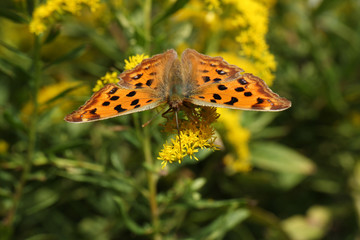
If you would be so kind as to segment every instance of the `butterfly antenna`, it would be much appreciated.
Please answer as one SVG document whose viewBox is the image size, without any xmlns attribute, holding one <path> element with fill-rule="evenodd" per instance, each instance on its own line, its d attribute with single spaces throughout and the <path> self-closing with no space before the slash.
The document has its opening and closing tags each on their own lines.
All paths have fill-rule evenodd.
<svg viewBox="0 0 360 240">
<path fill-rule="evenodd" d="M 160 111 L 149 119 L 146 123 L 142 124 L 142 126 L 143 128 L 150 124 L 153 120 L 161 114 L 161 115 L 165 114 L 170 110 L 168 110 L 165 112 L 162 111 L 164 110 L 166 106 L 164 106 Z"/>
</svg>

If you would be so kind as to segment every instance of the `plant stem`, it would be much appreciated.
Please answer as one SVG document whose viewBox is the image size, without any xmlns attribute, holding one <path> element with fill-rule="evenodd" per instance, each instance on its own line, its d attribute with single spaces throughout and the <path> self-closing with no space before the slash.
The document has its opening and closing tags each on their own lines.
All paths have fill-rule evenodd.
<svg viewBox="0 0 360 240">
<path fill-rule="evenodd" d="M 31 119 L 29 130 L 28 146 L 27 150 L 27 154 L 24 163 L 23 170 L 21 175 L 20 180 L 15 187 L 15 190 L 13 200 L 13 205 L 6 216 L 4 221 L 4 225 L 8 227 L 9 232 L 8 239 L 11 239 L 12 232 L 15 215 L 23 193 L 23 190 L 26 184 L 29 175 L 31 171 L 32 163 L 34 159 L 35 153 L 36 141 L 37 133 L 38 111 L 38 91 L 41 72 L 40 57 L 40 50 L 41 46 L 40 39 L 37 35 L 34 40 L 34 48 L 32 70 L 32 84 L 31 88 L 32 92 L 32 96 L 31 96 L 34 109 Z"/>
<path fill-rule="evenodd" d="M 151 17 L 152 7 L 152 0 L 145 0 L 144 9 L 144 24 L 145 42 L 145 49 L 146 51 L 150 56 L 151 52 L 151 25 L 152 21 Z"/>
<path fill-rule="evenodd" d="M 151 217 L 153 229 L 154 230 L 153 237 L 154 240 L 161 240 L 162 238 L 159 232 L 159 218 L 158 207 L 156 197 L 157 199 L 157 177 L 153 170 L 155 169 L 155 166 L 152 155 L 150 138 L 149 127 L 144 127 L 143 130 L 144 136 L 144 140 L 143 144 L 144 148 L 144 153 L 145 161 L 149 168 L 147 168 L 147 174 L 149 193 L 149 201 L 151 213 Z M 152 10 L 152 0 L 145 0 L 144 7 L 144 21 L 145 43 L 145 49 L 148 54 L 151 55 L 151 28 L 152 18 L 151 14 Z M 149 113 L 143 113 L 144 119 L 148 119 Z"/>
</svg>

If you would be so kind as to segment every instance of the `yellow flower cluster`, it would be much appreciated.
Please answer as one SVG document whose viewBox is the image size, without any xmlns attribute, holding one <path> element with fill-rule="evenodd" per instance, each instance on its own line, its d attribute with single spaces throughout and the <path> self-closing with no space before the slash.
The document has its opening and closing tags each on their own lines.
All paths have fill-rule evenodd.
<svg viewBox="0 0 360 240">
<path fill-rule="evenodd" d="M 66 13 L 69 13 L 75 15 L 79 15 L 84 6 L 88 6 L 92 12 L 96 11 L 100 5 L 100 0 L 48 0 L 46 3 L 39 6 L 35 9 L 33 13 L 32 20 L 30 23 L 30 32 L 35 33 L 37 36 L 47 30 L 48 25 L 49 25 L 58 17 Z"/>
<path fill-rule="evenodd" d="M 147 55 L 142 54 L 140 55 L 138 54 L 134 56 L 130 56 L 129 59 L 130 60 L 125 60 L 125 68 L 123 69 L 128 70 L 129 70 L 134 68 L 144 60 L 145 59 L 150 57 Z"/>
<path fill-rule="evenodd" d="M 244 58 L 251 63 L 257 71 L 257 74 L 262 78 L 270 85 L 274 78 L 273 71 L 276 70 L 276 62 L 273 55 L 269 52 L 269 48 L 265 37 L 268 31 L 268 21 L 270 8 L 275 4 L 276 0 L 225 0 L 221 1 L 215 0 L 208 0 L 204 1 L 198 0 L 193 0 L 186 7 L 177 13 L 177 19 L 180 21 L 191 21 L 199 30 L 197 38 L 197 42 L 193 43 L 192 47 L 200 50 L 206 43 L 211 44 L 211 49 L 215 49 L 219 48 L 232 53 L 236 56 Z M 247 72 L 253 73 L 243 66 L 239 66 Z M 178 46 L 182 49 L 190 46 Z"/>
<path fill-rule="evenodd" d="M 117 78 L 118 74 L 119 73 L 115 72 L 109 73 L 108 71 L 105 76 L 101 77 L 97 82 L 94 88 L 93 87 L 93 92 L 97 92 L 98 91 L 102 88 L 107 84 L 112 83 L 116 83 L 120 80 Z"/>
<path fill-rule="evenodd" d="M 276 63 L 273 55 L 269 52 L 269 48 L 266 42 L 265 36 L 267 35 L 268 27 L 269 9 L 274 2 L 268 2 L 256 0 L 245 0 L 241 1 L 233 0 L 224 0 L 224 3 L 233 6 L 234 12 L 234 18 L 225 20 L 234 28 L 232 29 L 238 33 L 235 39 L 236 41 L 241 47 L 240 55 L 253 61 L 256 69 L 258 69 L 260 76 L 266 80 L 268 84 L 271 84 L 274 77 L 272 73 L 276 68 Z"/>
<path fill-rule="evenodd" d="M 246 172 L 251 170 L 250 158 L 250 154 L 248 145 L 250 138 L 250 132 L 245 128 L 240 125 L 241 116 L 237 111 L 225 109 L 219 109 L 220 116 L 219 121 L 223 126 L 225 130 L 226 134 L 226 138 L 227 142 L 231 144 L 235 152 L 235 156 L 230 153 L 224 157 L 224 163 L 227 167 L 229 171 L 234 172 Z"/>
<path fill-rule="evenodd" d="M 181 163 L 184 157 L 188 155 L 192 159 L 198 160 L 194 154 L 198 152 L 201 149 L 209 149 L 216 150 L 218 149 L 214 142 L 217 138 L 214 136 L 215 130 L 211 125 L 220 116 L 216 112 L 216 108 L 206 107 L 201 108 L 193 106 L 184 108 L 183 109 L 187 117 L 187 120 L 183 119 L 179 120 L 180 130 L 180 134 L 169 142 L 168 141 L 163 145 L 163 149 L 160 151 L 158 159 L 162 161 L 163 168 L 169 163 L 176 161 Z M 174 116 L 168 120 L 164 127 L 166 132 L 174 132 L 177 126 Z"/>
<path fill-rule="evenodd" d="M 110 73 L 106 73 L 106 75 L 100 78 L 97 82 L 94 88 L 93 87 L 93 92 L 97 92 L 107 84 L 112 83 L 116 83 L 119 81 L 117 72 L 114 72 Z M 127 70 L 128 70 L 132 69 L 144 60 L 144 59 L 149 58 L 149 56 L 142 54 L 140 55 L 131 56 L 130 55 L 129 60 L 125 60 L 125 65 L 124 69 Z"/>
</svg>

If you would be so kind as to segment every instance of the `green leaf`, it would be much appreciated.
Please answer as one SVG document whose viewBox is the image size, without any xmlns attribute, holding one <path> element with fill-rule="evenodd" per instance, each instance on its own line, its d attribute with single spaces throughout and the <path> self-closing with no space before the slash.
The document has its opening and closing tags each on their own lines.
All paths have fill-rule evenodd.
<svg viewBox="0 0 360 240">
<path fill-rule="evenodd" d="M 27 23 L 28 21 L 25 17 L 16 12 L 12 11 L 14 10 L 4 8 L 0 8 L 0 17 L 3 17 L 13 21 L 13 22 L 20 23 Z"/>
<path fill-rule="evenodd" d="M 30 66 L 31 66 L 32 60 L 30 57 L 18 49 L 12 46 L 7 43 L 0 40 L 0 46 L 2 46 L 6 48 L 10 53 L 6 55 L 6 61 L 17 67 L 21 69 L 22 71 L 27 72 Z"/>
<path fill-rule="evenodd" d="M 229 208 L 226 214 L 222 215 L 212 222 L 193 237 L 192 239 L 208 239 L 206 240 L 215 239 L 223 239 L 227 232 L 228 232 L 236 226 L 242 222 L 249 217 L 250 213 L 249 210 L 241 208 L 239 209 L 234 210 L 233 208 Z"/>
<path fill-rule="evenodd" d="M 125 224 L 129 229 L 131 231 L 136 234 L 143 235 L 148 234 L 151 232 L 151 228 L 146 226 L 144 227 L 139 226 L 136 222 L 132 220 L 128 214 L 125 209 L 125 205 L 124 201 L 120 198 L 119 197 L 115 197 L 114 199 L 116 203 L 118 203 L 123 220 Z"/>
<path fill-rule="evenodd" d="M 276 143 L 260 142 L 256 142 L 250 146 L 250 151 L 252 154 L 252 163 L 257 167 L 277 172 L 302 174 L 307 175 L 314 173 L 315 168 L 314 163 L 308 158 L 285 146 Z"/>
<path fill-rule="evenodd" d="M 59 198 L 59 193 L 54 190 L 47 188 L 43 188 L 38 190 L 32 195 L 33 198 L 27 201 L 26 202 L 26 206 L 23 206 L 25 210 L 25 211 L 28 215 L 36 213 L 53 205 Z"/>
<path fill-rule="evenodd" d="M 260 168 L 272 171 L 277 173 L 277 182 L 273 184 L 275 184 L 279 187 L 285 189 L 289 189 L 293 187 L 303 180 L 306 176 L 311 174 L 315 172 L 316 167 L 314 163 L 309 159 L 293 150 L 285 146 L 279 144 L 273 143 L 262 142 L 258 142 L 251 145 L 252 161 L 253 165 Z"/>
<path fill-rule="evenodd" d="M 50 29 L 49 33 L 44 41 L 44 44 L 48 44 L 52 42 L 54 40 L 55 40 L 58 35 L 59 35 L 61 31 L 60 32 L 60 28 L 57 24 L 56 26 L 54 26 Z"/>
</svg>

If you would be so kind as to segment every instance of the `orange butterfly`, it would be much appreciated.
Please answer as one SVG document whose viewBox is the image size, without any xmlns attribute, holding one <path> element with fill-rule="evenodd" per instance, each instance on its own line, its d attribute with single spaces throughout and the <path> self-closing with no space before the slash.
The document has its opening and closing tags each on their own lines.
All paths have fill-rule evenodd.
<svg viewBox="0 0 360 240">
<path fill-rule="evenodd" d="M 126 71 L 119 75 L 119 82 L 115 84 L 108 84 L 96 93 L 82 106 L 77 110 L 66 116 L 65 120 L 69 122 L 86 122 L 100 120 L 146 110 L 154 108 L 164 103 L 168 104 L 175 112 L 179 111 L 183 104 L 190 103 L 201 106 L 219 107 L 245 110 L 268 111 L 280 111 L 291 107 L 291 102 L 272 92 L 263 80 L 251 74 L 247 73 L 237 66 L 228 64 L 222 57 L 211 57 L 201 54 L 194 50 L 190 49 L 185 50 L 180 61 L 175 50 L 172 49 L 144 60 L 133 69 Z"/>
</svg>

